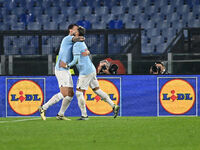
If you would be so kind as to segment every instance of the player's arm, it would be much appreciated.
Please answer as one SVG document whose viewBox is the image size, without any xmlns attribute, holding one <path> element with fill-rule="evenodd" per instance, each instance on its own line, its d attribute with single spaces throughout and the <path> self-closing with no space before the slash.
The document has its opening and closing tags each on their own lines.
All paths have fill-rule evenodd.
<svg viewBox="0 0 200 150">
<path fill-rule="evenodd" d="M 70 62 L 67 66 L 67 67 L 71 67 L 75 65 L 79 62 L 80 58 L 80 55 L 74 55 L 72 62 Z"/>
<path fill-rule="evenodd" d="M 80 60 L 81 52 L 83 44 L 83 42 L 78 42 L 74 44 L 73 47 L 73 57 L 74 55 L 72 62 L 70 62 L 67 66 L 67 67 L 71 67 L 78 63 Z"/>
<path fill-rule="evenodd" d="M 74 36 L 72 39 L 73 42 L 81 42 L 85 41 L 85 37 L 81 36 Z"/>
<path fill-rule="evenodd" d="M 61 57 L 59 61 L 58 59 L 59 63 L 59 67 L 63 67 L 65 63 L 66 66 L 66 60 L 64 56 L 64 51 L 62 51 L 60 55 Z"/>
<path fill-rule="evenodd" d="M 72 62 L 68 63 L 69 64 L 61 62 L 60 63 L 60 67 L 66 68 L 71 67 L 78 63 L 79 59 L 80 61 L 81 50 L 80 52 L 81 47 L 80 49 L 80 44 L 79 43 L 75 43 L 73 47 L 73 57 L 74 55 Z"/>
<path fill-rule="evenodd" d="M 86 51 L 81 53 L 83 56 L 87 56 L 90 55 L 90 51 L 88 50 L 84 50 Z"/>
<path fill-rule="evenodd" d="M 78 62 L 80 59 L 80 55 L 75 55 L 73 58 L 72 62 L 71 62 L 68 64 L 62 61 L 61 60 L 59 66 L 60 64 L 60 68 L 61 67 L 68 69 L 66 68 L 71 67 L 78 63 Z"/>
</svg>

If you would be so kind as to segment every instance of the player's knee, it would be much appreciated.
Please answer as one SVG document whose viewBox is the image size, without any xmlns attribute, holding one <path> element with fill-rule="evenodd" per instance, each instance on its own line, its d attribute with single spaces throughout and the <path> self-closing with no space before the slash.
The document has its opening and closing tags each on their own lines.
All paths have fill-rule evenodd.
<svg viewBox="0 0 200 150">
<path fill-rule="evenodd" d="M 64 97 L 68 96 L 68 92 L 66 88 L 62 87 L 60 90 L 60 92 L 63 96 Z"/>
<path fill-rule="evenodd" d="M 74 91 L 73 90 L 71 96 L 72 94 L 71 98 L 72 97 L 74 96 Z"/>
<path fill-rule="evenodd" d="M 64 97 L 69 96 L 69 97 L 73 97 L 74 93 L 73 88 L 69 87 L 63 87 L 61 90 L 61 92 Z"/>
<path fill-rule="evenodd" d="M 69 96 L 68 95 L 68 94 L 64 92 L 62 93 L 63 97 Z"/>
<path fill-rule="evenodd" d="M 69 98 L 70 97 L 73 97 L 74 95 L 74 91 L 72 90 L 71 89 L 68 93 Z"/>
</svg>

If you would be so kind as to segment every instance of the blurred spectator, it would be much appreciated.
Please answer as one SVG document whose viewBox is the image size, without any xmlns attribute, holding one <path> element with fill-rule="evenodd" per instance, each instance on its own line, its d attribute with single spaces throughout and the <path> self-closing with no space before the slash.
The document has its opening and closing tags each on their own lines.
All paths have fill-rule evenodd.
<svg viewBox="0 0 200 150">
<path fill-rule="evenodd" d="M 126 72 L 126 70 L 124 66 L 120 60 L 114 60 L 110 58 L 107 58 L 99 62 L 98 66 L 97 67 L 97 74 L 106 75 L 112 74 L 110 75 L 119 74 L 125 74 Z"/>
<path fill-rule="evenodd" d="M 97 69 L 97 73 L 100 74 L 112 74 L 109 72 L 109 68 L 111 65 L 111 63 L 106 60 L 102 60 L 102 62 L 101 60 Z"/>
<path fill-rule="evenodd" d="M 157 61 L 157 63 L 156 61 L 154 65 L 150 67 L 150 74 L 159 75 L 165 75 L 169 74 L 167 71 L 165 66 L 163 62 L 159 61 Z"/>
<path fill-rule="evenodd" d="M 30 22 L 34 22 L 34 16 L 31 12 L 30 14 L 28 10 L 26 10 L 25 13 L 20 16 L 20 21 L 24 23 L 26 25 Z"/>
<path fill-rule="evenodd" d="M 83 18 L 84 19 L 77 21 L 76 25 L 77 24 L 85 28 L 86 29 L 91 29 L 91 23 L 85 19 L 84 15 Z"/>
<path fill-rule="evenodd" d="M 122 29 L 123 27 L 123 23 L 121 19 L 120 21 L 118 16 L 115 16 L 115 19 L 110 21 L 109 24 L 109 29 Z"/>
</svg>

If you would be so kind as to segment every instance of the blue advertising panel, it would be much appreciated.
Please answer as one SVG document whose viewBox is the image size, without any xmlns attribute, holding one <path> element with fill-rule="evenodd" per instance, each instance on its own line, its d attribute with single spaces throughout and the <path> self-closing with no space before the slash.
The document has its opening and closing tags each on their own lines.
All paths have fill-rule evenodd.
<svg viewBox="0 0 200 150">
<path fill-rule="evenodd" d="M 120 109 L 119 116 L 178 116 L 185 115 L 199 116 L 199 97 L 198 95 L 200 88 L 198 84 L 200 75 L 192 76 L 194 75 L 169 75 L 165 76 L 147 75 L 119 75 L 113 76 L 98 76 L 99 85 L 102 90 L 107 93 L 111 100 L 116 104 L 120 105 Z M 48 101 L 51 97 L 59 92 L 57 80 L 55 76 L 0 76 L 0 117 L 21 116 L 39 116 L 38 107 Z M 86 101 L 87 111 L 89 116 L 113 116 L 112 108 L 102 99 L 92 91 L 92 89 L 88 88 L 84 95 Z M 65 113 L 66 116 L 80 116 L 81 114 L 76 97 L 75 94 L 69 107 Z M 59 102 L 49 108 L 46 113 L 47 117 L 56 116 L 61 106 L 62 100 L 59 101 Z M 76 91 L 77 76 L 73 76 L 74 87 L 74 91 Z"/>
<path fill-rule="evenodd" d="M 129 75 L 125 76 L 122 76 L 122 116 L 156 116 L 157 114 L 157 100 L 156 102 L 157 95 L 156 82 L 157 77 L 156 76 L 140 75 Z"/>
<path fill-rule="evenodd" d="M 84 95 L 86 101 L 87 111 L 89 116 L 96 116 L 98 115 L 111 116 L 113 115 L 112 110 L 112 108 L 93 92 L 91 88 L 88 88 Z M 105 77 L 99 76 L 98 78 L 100 87 L 102 90 L 108 94 L 113 102 L 120 105 L 121 93 L 120 88 L 121 90 L 121 77 Z M 56 78 L 53 76 L 50 76 L 46 77 L 46 100 L 43 101 L 47 102 L 55 93 L 56 95 L 59 91 L 58 84 Z M 78 102 L 76 96 L 74 95 L 73 99 L 70 105 L 65 114 L 65 115 L 70 116 L 80 116 L 81 114 L 80 110 L 78 106 Z M 61 101 L 56 104 L 52 106 L 47 110 L 46 115 L 49 116 L 55 116 L 59 111 L 61 105 Z M 74 87 L 74 91 L 76 91 L 77 76 L 73 76 Z"/>
</svg>

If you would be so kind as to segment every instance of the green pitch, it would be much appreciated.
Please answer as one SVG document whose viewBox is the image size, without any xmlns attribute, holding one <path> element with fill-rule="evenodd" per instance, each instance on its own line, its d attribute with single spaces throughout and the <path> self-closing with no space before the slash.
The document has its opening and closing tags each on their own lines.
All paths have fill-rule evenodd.
<svg viewBox="0 0 200 150">
<path fill-rule="evenodd" d="M 38 118 L 31 118 L 36 120 L 29 120 L 30 118 L 0 118 L 0 150 L 200 150 L 200 117 L 119 117 L 115 119 L 111 117 L 90 117 L 90 120 L 86 121 L 76 121 L 77 117 L 72 117 L 70 121 L 61 121 L 54 118 L 49 118 L 45 121 L 43 121 Z"/>
</svg>

